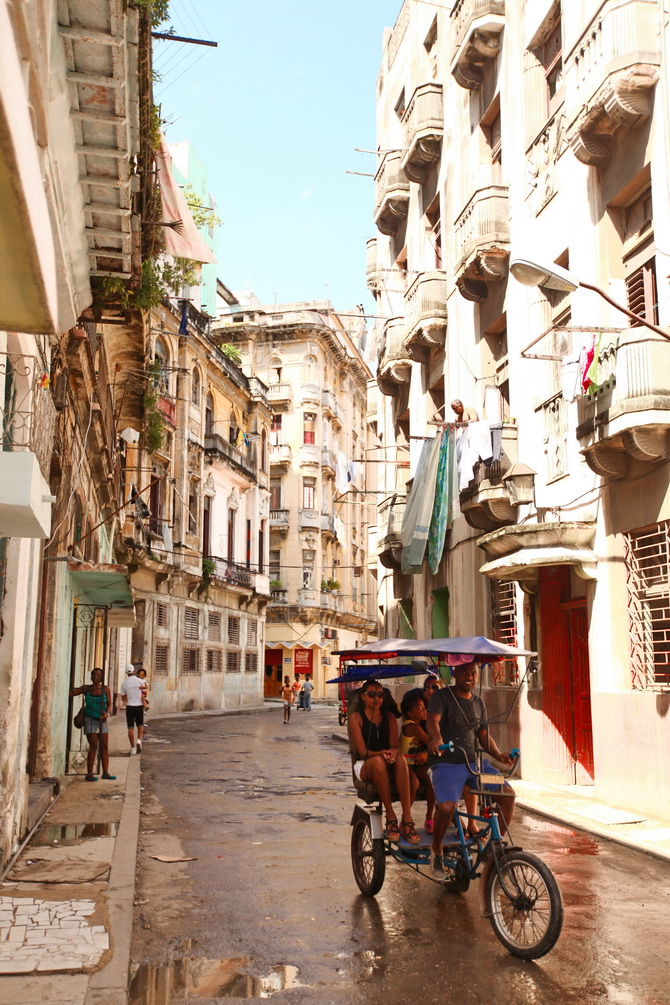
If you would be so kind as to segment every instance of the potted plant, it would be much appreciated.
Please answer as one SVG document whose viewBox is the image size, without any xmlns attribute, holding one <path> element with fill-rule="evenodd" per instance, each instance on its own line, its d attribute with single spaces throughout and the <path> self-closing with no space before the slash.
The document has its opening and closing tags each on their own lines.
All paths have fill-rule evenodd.
<svg viewBox="0 0 670 1005">
<path fill-rule="evenodd" d="M 281 581 L 278 579 L 272 579 L 269 584 L 270 590 L 275 591 L 281 590 L 283 589 Z"/>
</svg>

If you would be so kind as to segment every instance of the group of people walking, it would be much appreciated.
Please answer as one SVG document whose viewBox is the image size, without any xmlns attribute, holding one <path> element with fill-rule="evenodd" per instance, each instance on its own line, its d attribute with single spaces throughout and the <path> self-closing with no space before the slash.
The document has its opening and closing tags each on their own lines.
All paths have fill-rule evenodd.
<svg viewBox="0 0 670 1005">
<path fill-rule="evenodd" d="M 309 674 L 302 683 L 297 675 L 291 685 L 289 676 L 285 676 L 281 691 L 281 695 L 283 711 L 283 721 L 285 724 L 290 721 L 291 711 L 294 705 L 298 709 L 302 709 L 311 711 L 312 705 L 312 693 L 314 689 L 314 685 Z"/>
</svg>

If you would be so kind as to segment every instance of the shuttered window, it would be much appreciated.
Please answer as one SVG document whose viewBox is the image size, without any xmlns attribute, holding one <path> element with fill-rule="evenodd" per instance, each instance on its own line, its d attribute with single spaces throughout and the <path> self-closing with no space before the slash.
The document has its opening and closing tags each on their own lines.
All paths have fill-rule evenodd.
<svg viewBox="0 0 670 1005">
<path fill-rule="evenodd" d="M 154 674 L 159 675 L 166 675 L 169 673 L 168 660 L 168 645 L 158 644 L 155 646 L 154 663 Z"/>
<path fill-rule="evenodd" d="M 199 652 L 196 648 L 184 647 L 182 654 L 182 675 L 196 675 L 200 673 L 200 665 Z"/>
<path fill-rule="evenodd" d="M 240 645 L 240 618 L 235 616 L 228 616 L 228 626 L 227 640 L 230 645 Z"/>
<path fill-rule="evenodd" d="M 211 641 L 221 641 L 221 614 L 218 612 L 212 612 L 210 611 L 208 615 L 208 639 Z"/>
<path fill-rule="evenodd" d="M 167 629 L 169 626 L 169 608 L 167 604 L 161 603 L 156 603 L 156 626 Z"/>
<path fill-rule="evenodd" d="M 516 592 L 516 584 L 512 582 L 504 582 L 497 580 L 491 580 L 492 636 L 496 641 L 513 646 L 517 645 Z M 513 659 L 492 663 L 492 686 L 516 686 L 518 682 L 518 661 Z"/>
<path fill-rule="evenodd" d="M 258 655 L 255 653 L 247 653 L 245 656 L 245 673 L 256 673 L 258 670 Z"/>
<path fill-rule="evenodd" d="M 195 608 L 186 607 L 184 615 L 185 623 L 184 634 L 187 639 L 199 639 L 199 610 Z"/>
<path fill-rule="evenodd" d="M 229 673 L 236 673 L 240 672 L 240 655 L 239 651 L 228 651 L 226 657 L 226 671 Z"/>
<path fill-rule="evenodd" d="M 221 673 L 223 668 L 222 653 L 221 649 L 215 648 L 217 649 L 207 649 L 206 654 L 206 672 L 211 673 Z"/>
<path fill-rule="evenodd" d="M 249 619 L 247 623 L 247 646 L 251 647 L 257 645 L 257 621 L 254 619 Z"/>
<path fill-rule="evenodd" d="M 643 264 L 633 272 L 626 276 L 627 303 L 629 310 L 653 324 L 658 324 L 658 316 L 655 269 L 655 259 L 653 258 Z M 641 326 L 641 322 L 631 321 L 631 326 Z"/>
</svg>

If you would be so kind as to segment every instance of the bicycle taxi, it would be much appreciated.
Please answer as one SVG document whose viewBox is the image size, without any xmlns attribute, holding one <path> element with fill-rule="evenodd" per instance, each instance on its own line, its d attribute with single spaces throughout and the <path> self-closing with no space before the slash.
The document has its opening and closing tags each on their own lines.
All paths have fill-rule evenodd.
<svg viewBox="0 0 670 1005">
<path fill-rule="evenodd" d="M 466 893 L 472 880 L 480 878 L 479 899 L 481 915 L 488 918 L 496 935 L 510 953 L 522 959 L 537 959 L 550 951 L 560 936 L 563 919 L 562 897 L 556 879 L 548 866 L 537 856 L 514 844 L 509 831 L 503 838 L 494 799 L 507 778 L 511 777 L 519 765 L 520 751 L 513 750 L 514 764 L 505 775 L 489 774 L 482 770 L 481 751 L 471 773 L 478 779 L 476 820 L 480 833 L 474 838 L 466 833 L 469 816 L 459 806 L 444 840 L 444 859 L 447 881 L 435 880 L 429 873 L 432 836 L 420 829 L 421 842 L 413 845 L 402 839 L 392 842 L 385 837 L 381 801 L 375 788 L 352 774 L 357 795 L 352 818 L 351 858 L 355 880 L 362 894 L 373 897 L 382 889 L 388 860 L 407 866 L 425 878 L 456 892 Z M 445 668 L 471 661 L 485 664 L 512 657 L 531 657 L 536 654 L 481 637 L 419 640 L 387 639 L 352 650 L 340 651 L 340 675 L 328 682 L 351 687 L 371 677 L 381 681 L 430 673 L 442 676 Z M 524 675 L 508 713 L 508 718 L 524 680 Z"/>
</svg>

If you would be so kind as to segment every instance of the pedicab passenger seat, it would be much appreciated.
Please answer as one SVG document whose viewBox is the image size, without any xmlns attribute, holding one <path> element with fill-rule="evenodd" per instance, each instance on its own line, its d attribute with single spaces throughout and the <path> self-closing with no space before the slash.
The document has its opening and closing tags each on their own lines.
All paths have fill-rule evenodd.
<svg viewBox="0 0 670 1005">
<path fill-rule="evenodd" d="M 352 767 L 352 777 L 355 789 L 359 797 L 369 805 L 380 802 L 380 798 L 375 786 L 369 782 L 363 781 L 357 777 L 354 771 L 354 763 L 358 758 L 351 742 L 349 745 Z M 399 801 L 399 795 L 393 779 L 390 779 L 391 798 L 395 802 Z M 426 797 L 425 794 L 425 785 L 421 783 L 415 797 L 415 801 L 424 801 Z"/>
</svg>

